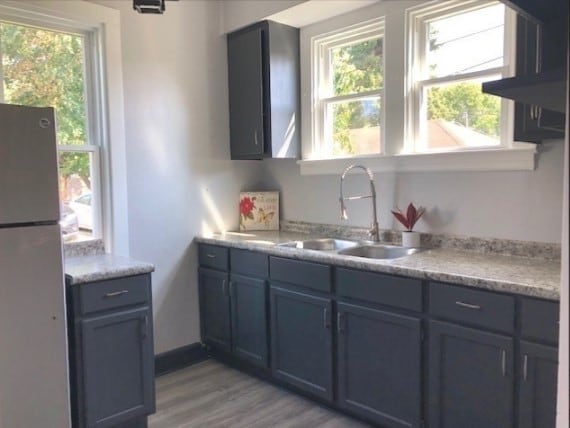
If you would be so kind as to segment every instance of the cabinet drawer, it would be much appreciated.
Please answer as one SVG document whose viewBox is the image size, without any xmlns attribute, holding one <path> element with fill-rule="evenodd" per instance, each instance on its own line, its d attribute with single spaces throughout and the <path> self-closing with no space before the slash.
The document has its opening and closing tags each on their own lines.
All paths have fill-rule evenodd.
<svg viewBox="0 0 570 428">
<path fill-rule="evenodd" d="M 521 334 L 525 339 L 543 341 L 554 343 L 558 343 L 559 319 L 559 303 L 554 302 L 528 298 L 521 299 Z"/>
<path fill-rule="evenodd" d="M 270 257 L 270 275 L 271 279 L 305 287 L 320 291 L 327 292 L 331 292 L 331 272 L 329 266 L 315 263 L 276 257 Z"/>
<path fill-rule="evenodd" d="M 85 315 L 90 313 L 138 304 L 147 304 L 150 300 L 150 279 L 149 275 L 140 275 L 136 276 L 126 277 L 121 278 L 84 284 L 79 286 L 79 296 L 81 313 Z"/>
<path fill-rule="evenodd" d="M 199 264 L 202 266 L 220 270 L 228 270 L 229 264 L 228 248 L 212 245 L 204 244 L 199 245 Z"/>
<path fill-rule="evenodd" d="M 430 313 L 436 316 L 510 333 L 514 332 L 514 318 L 515 306 L 513 297 L 484 291 L 467 289 L 462 287 L 438 283 L 430 283 Z"/>
<path fill-rule="evenodd" d="M 230 249 L 230 264 L 232 273 L 242 274 L 243 275 L 261 278 L 266 278 L 268 275 L 268 256 L 263 254 L 246 250 L 234 249 Z"/>
<path fill-rule="evenodd" d="M 336 271 L 335 281 L 338 295 L 401 308 L 418 311 L 422 311 L 422 297 L 421 280 L 399 277 L 376 273 L 352 270 L 339 268 Z"/>
</svg>

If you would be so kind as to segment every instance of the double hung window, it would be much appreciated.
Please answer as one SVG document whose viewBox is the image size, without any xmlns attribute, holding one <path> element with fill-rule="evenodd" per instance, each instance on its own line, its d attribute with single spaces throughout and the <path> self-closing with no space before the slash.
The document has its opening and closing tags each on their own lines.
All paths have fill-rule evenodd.
<svg viewBox="0 0 570 428">
<path fill-rule="evenodd" d="M 383 20 L 362 24 L 356 29 L 348 30 L 317 38 L 314 43 L 315 54 L 313 58 L 314 82 L 313 139 L 315 143 L 313 154 L 314 158 L 329 158 L 376 154 L 381 153 L 382 102 L 384 61 Z"/>
<path fill-rule="evenodd" d="M 497 80 L 508 74 L 508 51 L 505 47 L 506 14 L 504 5 L 499 3 L 477 2 L 447 2 L 446 4 L 423 8 L 412 13 L 410 39 L 412 56 L 408 72 L 412 79 L 410 113 L 411 119 L 408 138 L 411 143 L 411 152 L 448 151 L 460 149 L 500 147 L 506 139 L 507 104 L 498 97 L 482 93 L 480 83 L 491 80 Z"/>
<path fill-rule="evenodd" d="M 94 100 L 98 83 L 95 60 L 93 34 L 86 32 L 73 32 L 35 23 L 17 22 L 0 18 L 0 102 L 41 107 L 53 106 L 56 114 L 56 134 L 58 143 L 60 198 L 62 206 L 62 232 L 66 241 L 79 240 L 101 237 L 101 224 L 99 152 L 99 117 Z"/>
</svg>

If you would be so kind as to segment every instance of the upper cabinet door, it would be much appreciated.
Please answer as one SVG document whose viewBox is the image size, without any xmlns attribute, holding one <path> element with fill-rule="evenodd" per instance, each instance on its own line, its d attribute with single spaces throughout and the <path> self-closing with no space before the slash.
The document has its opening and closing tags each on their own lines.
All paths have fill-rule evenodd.
<svg viewBox="0 0 570 428">
<path fill-rule="evenodd" d="M 262 159 L 264 154 L 263 86 L 262 29 L 256 28 L 246 32 L 235 33 L 228 36 L 228 62 L 230 131 L 231 159 Z"/>
</svg>

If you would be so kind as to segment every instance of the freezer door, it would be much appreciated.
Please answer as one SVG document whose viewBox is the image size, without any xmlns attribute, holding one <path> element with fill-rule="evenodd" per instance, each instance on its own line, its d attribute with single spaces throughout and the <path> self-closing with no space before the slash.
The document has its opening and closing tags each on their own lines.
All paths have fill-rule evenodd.
<svg viewBox="0 0 570 428">
<path fill-rule="evenodd" d="M 67 343 L 64 284 L 60 231 L 57 225 L 0 229 L 0 428 L 31 427 L 70 428 Z"/>
<path fill-rule="evenodd" d="M 54 112 L 52 108 L 39 108 L 0 104 L 0 225 L 53 221 L 59 220 L 59 206 L 57 157 Z"/>
</svg>

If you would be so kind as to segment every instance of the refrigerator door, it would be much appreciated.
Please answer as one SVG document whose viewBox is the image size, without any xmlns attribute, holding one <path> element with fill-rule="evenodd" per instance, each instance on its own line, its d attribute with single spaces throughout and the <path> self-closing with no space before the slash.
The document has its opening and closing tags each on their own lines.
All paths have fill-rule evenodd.
<svg viewBox="0 0 570 428">
<path fill-rule="evenodd" d="M 29 223 L 59 220 L 58 178 L 54 112 L 52 108 L 39 108 L 0 104 L 0 225 Z"/>
<path fill-rule="evenodd" d="M 61 428 L 70 428 L 68 368 L 64 278 L 62 264 L 62 251 L 59 225 L 0 228 L 0 428 L 32 427 Z"/>
</svg>

